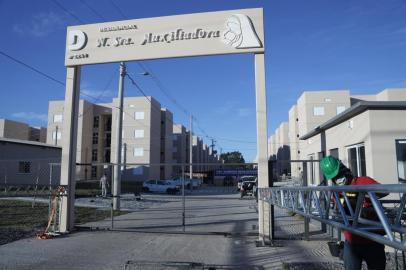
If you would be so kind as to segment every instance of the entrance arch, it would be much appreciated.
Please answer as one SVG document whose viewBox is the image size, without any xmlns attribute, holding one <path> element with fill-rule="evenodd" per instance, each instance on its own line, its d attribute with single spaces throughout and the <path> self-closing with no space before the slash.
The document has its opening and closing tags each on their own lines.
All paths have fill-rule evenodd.
<svg viewBox="0 0 406 270">
<path fill-rule="evenodd" d="M 249 53 L 254 54 L 255 72 L 257 140 L 258 174 L 258 187 L 268 187 L 267 119 L 265 72 L 263 12 L 262 8 L 223 11 L 121 21 L 75 26 L 68 27 L 65 60 L 67 70 L 63 129 L 65 133 L 62 144 L 61 185 L 67 185 L 66 193 L 62 200 L 60 232 L 67 232 L 74 228 L 74 206 L 77 134 L 77 124 L 80 89 L 80 70 L 83 65 L 139 60 L 146 60 L 166 58 Z M 271 228 L 264 224 L 271 224 L 266 204 L 261 200 L 258 206 L 259 213 L 259 237 L 270 237 Z"/>
</svg>

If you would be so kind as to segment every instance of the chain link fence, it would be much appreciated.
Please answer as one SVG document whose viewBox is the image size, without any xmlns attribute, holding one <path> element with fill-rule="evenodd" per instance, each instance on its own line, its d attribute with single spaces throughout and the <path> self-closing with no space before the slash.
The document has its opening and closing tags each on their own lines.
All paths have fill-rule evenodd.
<svg viewBox="0 0 406 270">
<path fill-rule="evenodd" d="M 0 161 L 0 244 L 4 244 L 18 239 L 43 233 L 47 227 L 52 210 L 52 206 L 56 203 L 54 194 L 59 184 L 60 170 L 60 166 L 53 164 L 55 160 L 49 159 L 38 159 L 32 160 L 25 159 L 21 160 L 4 160 Z M 55 229 L 55 224 L 50 223 L 51 229 Z"/>
</svg>

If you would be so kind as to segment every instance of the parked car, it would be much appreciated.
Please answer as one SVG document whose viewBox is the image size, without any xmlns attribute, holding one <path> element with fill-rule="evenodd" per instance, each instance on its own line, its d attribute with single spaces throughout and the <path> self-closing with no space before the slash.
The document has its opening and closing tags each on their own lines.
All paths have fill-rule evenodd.
<svg viewBox="0 0 406 270">
<path fill-rule="evenodd" d="M 245 196 L 253 196 L 256 200 L 258 202 L 258 193 L 257 185 L 258 185 L 256 176 L 255 178 L 254 176 L 254 180 L 249 179 L 249 180 L 246 179 L 242 182 L 240 190 L 240 198 L 242 198 Z"/>
<path fill-rule="evenodd" d="M 153 192 L 162 193 L 175 194 L 180 191 L 180 186 L 170 181 L 164 180 L 148 180 L 143 183 L 143 191 L 146 192 Z"/>
<path fill-rule="evenodd" d="M 203 181 L 200 179 L 193 179 L 185 178 L 184 182 L 185 186 L 186 189 L 190 189 L 191 186 L 191 184 L 193 189 L 199 188 L 202 184 Z M 182 179 L 178 178 L 174 178 L 176 179 L 166 180 L 169 181 L 170 181 L 180 186 L 181 189 L 182 185 Z"/>
<path fill-rule="evenodd" d="M 246 181 L 256 181 L 256 176 L 241 176 L 239 180 L 238 179 L 237 188 L 240 192 L 242 185 L 242 183 Z"/>
</svg>

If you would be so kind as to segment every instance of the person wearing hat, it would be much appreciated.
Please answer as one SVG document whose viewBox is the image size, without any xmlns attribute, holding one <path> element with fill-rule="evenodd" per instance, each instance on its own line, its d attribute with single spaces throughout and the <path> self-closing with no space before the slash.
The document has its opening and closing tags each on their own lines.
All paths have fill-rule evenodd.
<svg viewBox="0 0 406 270">
<path fill-rule="evenodd" d="M 386 265 L 385 246 L 381 244 L 354 234 L 344 230 L 345 243 L 344 244 L 344 253 L 343 255 L 345 270 L 360 270 L 362 265 L 362 261 L 365 260 L 369 269 L 384 270 Z M 320 161 L 320 167 L 327 180 L 331 180 L 334 185 L 371 185 L 380 184 L 372 178 L 366 176 L 354 177 L 350 169 L 345 166 L 340 160 L 332 156 L 327 156 Z M 363 203 L 361 214 L 361 217 L 378 221 L 376 213 L 370 201 L 367 197 Z M 352 207 L 355 209 L 357 198 L 357 193 L 346 193 L 349 199 Z M 348 212 L 348 209 L 343 202 L 344 209 Z M 385 196 L 387 194 L 381 194 L 379 197 Z"/>
</svg>

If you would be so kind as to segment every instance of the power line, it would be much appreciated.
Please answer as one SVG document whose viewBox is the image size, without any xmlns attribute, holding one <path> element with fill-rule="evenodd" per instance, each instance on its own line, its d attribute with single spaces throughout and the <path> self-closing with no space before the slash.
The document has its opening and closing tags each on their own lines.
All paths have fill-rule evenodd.
<svg viewBox="0 0 406 270">
<path fill-rule="evenodd" d="M 122 17 L 126 18 L 126 17 L 123 12 L 119 7 L 114 1 L 115 0 L 110 0 L 110 2 Z"/>
<path fill-rule="evenodd" d="M 105 21 L 106 21 L 108 20 L 93 8 L 86 2 L 83 0 L 78 0 L 83 4 L 94 14 L 98 17 Z"/>
<path fill-rule="evenodd" d="M 19 60 L 12 56 L 2 51 L 0 51 L 0 54 L 6 57 L 23 66 L 35 72 L 40 75 L 57 83 L 63 86 L 65 86 L 65 83 L 49 75 L 26 63 L 20 60 Z"/>
<path fill-rule="evenodd" d="M 159 77 L 155 76 L 150 67 L 145 63 L 145 65 L 139 62 L 137 62 L 137 63 L 144 72 L 150 75 L 160 91 L 176 106 L 187 116 L 190 116 L 191 114 L 188 110 L 179 103 L 175 98 L 170 95 L 161 82 L 158 78 Z M 195 122 L 197 127 L 206 137 L 211 138 L 207 133 L 201 126 L 199 123 L 198 119 L 194 116 L 193 118 Z"/>
<path fill-rule="evenodd" d="M 72 17 L 78 21 L 79 22 L 83 24 L 85 23 L 74 14 L 72 13 L 68 10 L 61 4 L 56 0 L 50 0 L 54 3 L 61 9 L 67 13 Z"/>
</svg>

